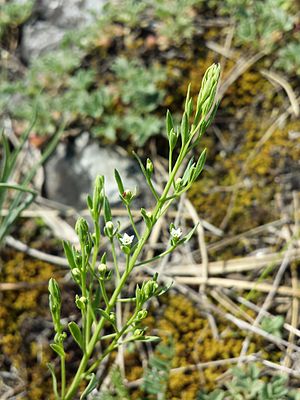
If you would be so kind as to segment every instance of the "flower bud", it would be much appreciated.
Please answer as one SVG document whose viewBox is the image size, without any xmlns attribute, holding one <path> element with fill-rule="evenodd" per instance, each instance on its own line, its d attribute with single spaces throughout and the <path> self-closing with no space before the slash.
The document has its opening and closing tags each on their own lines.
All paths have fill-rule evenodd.
<svg viewBox="0 0 300 400">
<path fill-rule="evenodd" d="M 181 189 L 182 179 L 183 178 L 178 177 L 175 182 L 175 189 L 177 190 Z"/>
<path fill-rule="evenodd" d="M 109 315 L 109 318 L 112 323 L 115 323 L 116 321 L 116 317 L 115 313 L 111 312 Z"/>
<path fill-rule="evenodd" d="M 148 313 L 147 310 L 140 310 L 137 314 L 137 320 L 140 321 L 146 318 Z"/>
<path fill-rule="evenodd" d="M 143 335 L 144 331 L 141 329 L 136 329 L 133 334 L 135 337 L 139 337 Z"/>
<path fill-rule="evenodd" d="M 103 263 L 102 263 L 100 264 L 99 264 L 98 268 L 98 272 L 102 275 L 104 275 L 107 271 L 107 265 Z"/>
<path fill-rule="evenodd" d="M 77 221 L 75 226 L 75 230 L 78 236 L 81 243 L 85 243 L 87 238 L 89 234 L 89 229 L 87 221 L 84 218 L 80 217 Z"/>
<path fill-rule="evenodd" d="M 73 270 L 72 268 L 72 273 L 74 277 L 79 277 L 80 275 L 80 270 L 78 268 L 74 268 Z"/>
<path fill-rule="evenodd" d="M 173 151 L 176 145 L 178 137 L 174 130 L 175 129 L 172 129 L 169 136 L 169 142 L 170 150 Z"/>
<path fill-rule="evenodd" d="M 114 226 L 112 222 L 113 221 L 108 221 L 105 226 L 104 229 L 104 233 L 107 237 L 112 238 L 114 234 Z"/>
<path fill-rule="evenodd" d="M 87 301 L 86 297 L 82 296 L 80 298 L 77 294 L 75 297 L 75 303 L 77 307 L 81 310 L 84 310 L 85 308 L 85 306 Z"/>
<path fill-rule="evenodd" d="M 148 176 L 151 176 L 153 174 L 154 168 L 152 161 L 148 158 L 147 159 L 146 166 L 146 170 L 148 174 Z"/>
<path fill-rule="evenodd" d="M 158 283 L 156 281 L 150 280 L 151 281 L 146 282 L 144 288 L 145 298 L 148 299 L 153 296 L 158 288 Z"/>
</svg>

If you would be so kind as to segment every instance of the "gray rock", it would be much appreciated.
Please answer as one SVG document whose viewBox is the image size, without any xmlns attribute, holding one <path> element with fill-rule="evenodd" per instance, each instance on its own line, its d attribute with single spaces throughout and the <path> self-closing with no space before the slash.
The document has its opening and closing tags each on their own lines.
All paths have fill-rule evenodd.
<svg viewBox="0 0 300 400">
<path fill-rule="evenodd" d="M 80 29 L 89 24 L 93 21 L 94 15 L 100 13 L 105 0 L 36 0 L 34 15 L 25 25 L 23 29 L 23 33 L 21 43 L 21 53 L 24 60 L 29 61 L 33 58 L 52 50 L 57 47 L 66 33 L 73 29 Z"/>
<path fill-rule="evenodd" d="M 114 168 L 118 169 L 124 183 L 125 189 L 133 190 L 137 187 L 140 194 L 139 199 L 144 201 L 146 196 L 148 195 L 142 175 L 135 161 L 127 156 L 109 147 L 100 147 L 97 142 L 88 142 L 87 136 L 83 135 L 72 142 L 64 143 L 60 143 L 57 148 L 55 153 L 45 165 L 46 181 L 45 186 L 46 196 L 50 199 L 78 209 L 86 208 L 86 195 L 92 191 L 93 183 L 97 175 L 104 175 L 105 179 L 105 187 L 106 193 L 111 203 L 115 205 L 120 202 L 118 189 L 114 177 Z M 136 204 L 137 208 L 146 205 Z"/>
<path fill-rule="evenodd" d="M 39 21 L 33 25 L 29 25 L 24 29 L 22 43 L 21 47 L 22 57 L 28 61 L 33 58 L 37 57 L 42 54 L 54 49 L 58 46 L 62 39 L 65 33 L 65 31 L 53 25 L 46 21 L 41 22 Z"/>
</svg>

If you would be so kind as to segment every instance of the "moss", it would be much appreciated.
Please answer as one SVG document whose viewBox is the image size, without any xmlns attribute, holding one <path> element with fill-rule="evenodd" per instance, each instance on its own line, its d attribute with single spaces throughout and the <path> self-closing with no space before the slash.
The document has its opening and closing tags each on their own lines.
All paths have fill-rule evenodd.
<svg viewBox="0 0 300 400">
<path fill-rule="evenodd" d="M 239 356 L 246 333 L 242 331 L 237 331 L 235 326 L 220 318 L 216 318 L 220 339 L 214 338 L 207 320 L 190 300 L 180 295 L 171 294 L 162 298 L 161 307 L 151 310 L 150 315 L 145 321 L 145 325 L 159 333 L 164 341 L 171 335 L 174 341 L 175 353 L 172 363 L 172 368 L 176 368 L 194 365 L 198 363 L 206 362 L 235 357 Z M 202 368 L 204 370 L 195 370 L 173 371 L 170 376 L 168 386 L 167 399 L 195 399 L 200 387 L 210 390 L 216 388 L 216 379 L 226 371 L 230 365 L 228 364 L 223 366 Z M 128 372 L 127 377 L 130 381 L 141 378 L 142 374 L 142 369 L 139 363 L 137 354 L 131 353 L 126 356 L 126 364 Z M 265 347 L 263 339 L 255 336 L 251 341 L 248 352 L 253 353 Z M 282 353 L 264 350 L 264 358 L 274 361 L 279 361 Z M 134 390 L 132 394 L 133 399 L 145 398 L 140 390 Z M 249 314 L 253 317 L 251 310 Z"/>
<path fill-rule="evenodd" d="M 16 368 L 26 384 L 26 399 L 38 400 L 46 398 L 50 392 L 50 380 L 45 376 L 48 376 L 46 364 L 50 361 L 50 352 L 48 344 L 48 338 L 44 336 L 43 331 L 46 327 L 45 322 L 48 318 L 47 293 L 47 286 L 42 285 L 35 288 L 3 292 L 0 307 L 0 325 L 1 329 L 0 348 L 5 361 L 5 365 L 10 365 Z M 2 260 L 2 267 L 0 275 L 1 282 L 25 282 L 29 283 L 47 282 L 50 277 L 53 273 L 53 267 L 49 264 L 28 258 L 21 253 L 6 253 Z"/>
</svg>

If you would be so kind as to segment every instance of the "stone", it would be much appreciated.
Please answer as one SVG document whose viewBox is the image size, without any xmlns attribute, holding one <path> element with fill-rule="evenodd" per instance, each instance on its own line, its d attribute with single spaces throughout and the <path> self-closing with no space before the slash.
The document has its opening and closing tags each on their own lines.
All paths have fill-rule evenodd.
<svg viewBox="0 0 300 400">
<path fill-rule="evenodd" d="M 58 47 L 64 36 L 67 32 L 73 29 L 80 29 L 89 24 L 94 20 L 96 14 L 100 13 L 105 0 L 36 0 L 33 14 L 29 21 L 24 25 L 20 48 L 22 57 L 26 62 L 30 62 L 34 58 L 39 56 Z"/>
<path fill-rule="evenodd" d="M 136 161 L 127 156 L 124 152 L 118 151 L 111 147 L 101 147 L 98 142 L 89 140 L 88 135 L 82 135 L 77 138 L 70 140 L 66 143 L 60 143 L 53 155 L 45 165 L 45 194 L 50 199 L 78 209 L 86 208 L 86 198 L 87 194 L 92 192 L 93 183 L 97 175 L 104 175 L 105 179 L 105 191 L 112 205 L 120 204 L 118 188 L 114 178 L 114 168 L 118 170 L 122 178 L 125 189 L 133 190 L 137 187 L 140 194 L 139 198 L 144 200 L 146 195 L 148 194 L 144 180 Z M 138 207 L 146 206 L 142 204 L 135 206 Z"/>
</svg>

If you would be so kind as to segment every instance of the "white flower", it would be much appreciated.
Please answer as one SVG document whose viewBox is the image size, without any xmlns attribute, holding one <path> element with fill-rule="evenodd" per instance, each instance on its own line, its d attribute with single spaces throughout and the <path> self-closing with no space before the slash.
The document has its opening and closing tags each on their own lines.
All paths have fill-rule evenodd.
<svg viewBox="0 0 300 400">
<path fill-rule="evenodd" d="M 179 239 L 181 237 L 182 233 L 182 229 L 181 228 L 175 229 L 177 228 L 172 228 L 171 231 L 171 236 L 175 239 Z"/>
<path fill-rule="evenodd" d="M 120 239 L 121 243 L 125 246 L 126 246 L 130 245 L 133 241 L 134 237 L 134 235 L 130 236 L 126 233 L 122 236 L 124 237 Z"/>
</svg>

